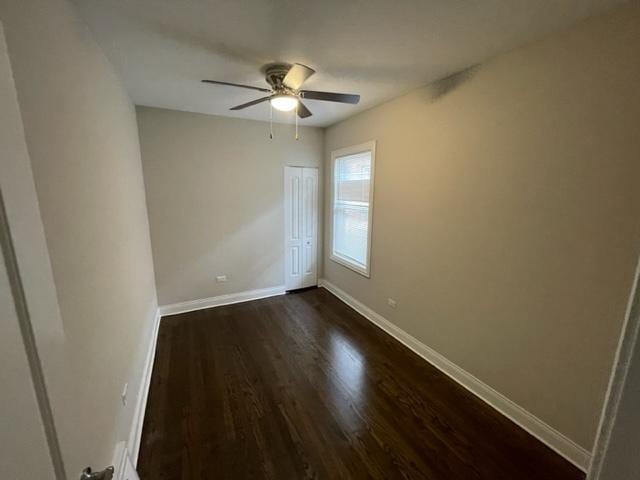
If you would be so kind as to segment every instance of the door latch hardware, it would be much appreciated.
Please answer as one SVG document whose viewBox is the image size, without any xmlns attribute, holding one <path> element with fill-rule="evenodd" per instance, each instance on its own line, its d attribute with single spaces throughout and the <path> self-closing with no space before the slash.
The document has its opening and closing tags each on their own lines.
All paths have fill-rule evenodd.
<svg viewBox="0 0 640 480">
<path fill-rule="evenodd" d="M 113 466 L 110 466 L 99 472 L 92 472 L 92 468 L 88 467 L 83 470 L 80 480 L 113 480 L 114 468 Z"/>
</svg>

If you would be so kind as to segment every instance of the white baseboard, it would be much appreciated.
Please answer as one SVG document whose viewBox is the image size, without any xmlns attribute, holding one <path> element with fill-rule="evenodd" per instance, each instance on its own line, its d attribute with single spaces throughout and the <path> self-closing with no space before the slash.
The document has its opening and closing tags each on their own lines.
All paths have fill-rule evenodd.
<svg viewBox="0 0 640 480">
<path fill-rule="evenodd" d="M 465 388 L 548 446 L 577 467 L 586 472 L 592 454 L 541 420 L 463 369 L 450 361 L 374 311 L 335 285 L 324 279 L 320 279 L 319 286 L 326 289 L 384 331 L 396 339 Z"/>
<path fill-rule="evenodd" d="M 141 379 L 134 416 L 128 441 L 127 443 L 129 456 L 135 468 L 137 463 L 145 414 L 152 373 L 154 361 L 161 315 L 160 314 L 160 309 L 158 309 L 153 321 L 152 332 L 147 349 L 142 377 Z"/>
<path fill-rule="evenodd" d="M 285 285 L 280 286 L 253 290 L 207 298 L 166 305 L 159 307 L 160 315 L 163 316 L 178 314 L 203 309 L 243 302 L 285 294 Z"/>
</svg>

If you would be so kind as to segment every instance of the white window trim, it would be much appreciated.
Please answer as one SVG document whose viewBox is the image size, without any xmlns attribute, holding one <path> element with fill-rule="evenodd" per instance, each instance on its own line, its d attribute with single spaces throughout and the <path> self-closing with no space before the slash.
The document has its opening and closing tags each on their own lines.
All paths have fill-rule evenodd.
<svg viewBox="0 0 640 480">
<path fill-rule="evenodd" d="M 330 255 L 331 260 L 356 272 L 370 279 L 371 265 L 371 244 L 373 225 L 373 207 L 375 176 L 375 167 L 376 141 L 372 140 L 361 144 L 332 151 L 331 156 L 331 174 L 330 178 L 331 182 L 330 205 L 331 212 L 330 231 L 331 236 Z M 347 258 L 334 254 L 334 245 L 335 239 L 333 234 L 334 226 L 335 184 L 335 170 L 336 158 L 348 155 L 358 154 L 367 151 L 371 151 L 371 175 L 369 193 L 368 227 L 366 261 L 366 269 L 352 262 Z"/>
</svg>

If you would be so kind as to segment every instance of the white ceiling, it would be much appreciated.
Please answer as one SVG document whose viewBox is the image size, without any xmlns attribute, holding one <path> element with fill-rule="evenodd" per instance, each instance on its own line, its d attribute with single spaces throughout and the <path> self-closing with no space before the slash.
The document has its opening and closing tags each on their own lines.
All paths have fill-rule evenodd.
<svg viewBox="0 0 640 480">
<path fill-rule="evenodd" d="M 265 86 L 261 65 L 274 61 L 297 62 L 311 66 L 318 72 L 305 84 L 305 88 L 361 94 L 361 102 L 357 107 L 309 100 L 305 102 L 315 115 L 300 122 L 306 125 L 327 126 L 414 88 L 457 71 L 619 4 L 621 0 L 193 0 L 74 0 L 105 52 L 117 69 L 135 104 L 268 121 L 269 109 L 266 103 L 238 112 L 229 112 L 229 107 L 261 97 L 261 92 L 201 84 L 203 78 Z M 293 115 L 278 113 L 276 121 L 289 121 Z"/>
</svg>

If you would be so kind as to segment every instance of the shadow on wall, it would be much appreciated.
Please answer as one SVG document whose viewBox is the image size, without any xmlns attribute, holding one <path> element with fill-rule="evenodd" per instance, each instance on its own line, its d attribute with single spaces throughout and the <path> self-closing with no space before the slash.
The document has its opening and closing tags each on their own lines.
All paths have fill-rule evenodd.
<svg viewBox="0 0 640 480">
<path fill-rule="evenodd" d="M 481 66 L 476 64 L 457 72 L 435 81 L 424 87 L 425 99 L 431 102 L 438 100 L 455 90 L 463 84 L 472 79 Z"/>
</svg>

